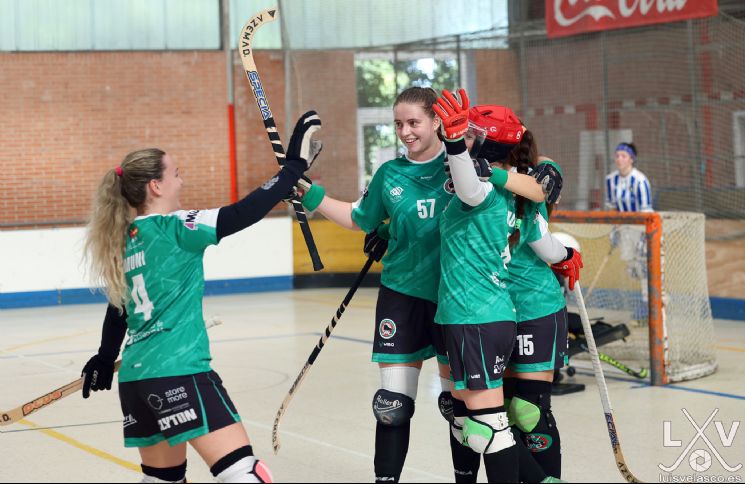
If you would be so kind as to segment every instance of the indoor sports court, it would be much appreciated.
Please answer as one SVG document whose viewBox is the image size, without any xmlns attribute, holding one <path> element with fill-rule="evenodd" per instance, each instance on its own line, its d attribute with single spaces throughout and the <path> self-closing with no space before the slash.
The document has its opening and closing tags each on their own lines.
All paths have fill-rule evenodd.
<svg viewBox="0 0 745 484">
<path fill-rule="evenodd" d="M 741 375 L 745 338 L 745 7 L 740 0 L 659 1 L 489 0 L 227 0 L 0 0 L 0 482 L 742 482 L 745 477 L 745 388 Z"/>
</svg>

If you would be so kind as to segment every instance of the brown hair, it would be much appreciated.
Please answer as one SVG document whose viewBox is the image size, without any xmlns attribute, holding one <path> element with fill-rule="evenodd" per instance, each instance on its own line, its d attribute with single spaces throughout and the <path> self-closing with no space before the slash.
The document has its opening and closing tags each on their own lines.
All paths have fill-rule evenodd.
<svg viewBox="0 0 745 484">
<path fill-rule="evenodd" d="M 516 167 L 518 173 L 527 174 L 529 170 L 535 168 L 538 155 L 537 145 L 531 131 L 527 130 L 523 134 L 521 140 L 509 153 L 506 162 L 511 166 Z M 526 198 L 518 195 L 516 198 L 516 211 L 515 216 L 517 221 L 522 221 L 524 214 Z M 518 227 L 509 238 L 510 247 L 516 246 L 520 240 L 520 230 Z"/>
<path fill-rule="evenodd" d="M 164 170 L 163 157 L 166 152 L 153 148 L 136 151 L 128 154 L 118 168 L 109 170 L 104 176 L 95 194 L 86 236 L 84 255 L 85 259 L 90 262 L 94 284 L 103 286 L 109 302 L 122 311 L 128 299 L 128 294 L 123 263 L 127 229 L 134 219 L 135 213 L 133 209 L 144 207 L 147 197 L 147 184 L 152 180 L 162 179 Z"/>
</svg>

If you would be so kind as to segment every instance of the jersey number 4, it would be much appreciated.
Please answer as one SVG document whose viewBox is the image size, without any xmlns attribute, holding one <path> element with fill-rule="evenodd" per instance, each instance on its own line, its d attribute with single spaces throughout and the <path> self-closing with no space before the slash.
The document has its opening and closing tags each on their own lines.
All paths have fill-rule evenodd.
<svg viewBox="0 0 745 484">
<path fill-rule="evenodd" d="M 132 281 L 133 283 L 133 288 L 131 294 L 132 298 L 135 303 L 135 308 L 134 313 L 137 314 L 142 313 L 145 321 L 150 321 L 154 307 L 149 298 L 145 285 L 144 276 L 140 274 L 133 277 Z"/>
<path fill-rule="evenodd" d="M 434 218 L 435 214 L 435 207 L 436 199 L 427 199 L 423 200 L 417 200 L 417 207 L 419 218 L 423 219 L 430 218 Z"/>
</svg>

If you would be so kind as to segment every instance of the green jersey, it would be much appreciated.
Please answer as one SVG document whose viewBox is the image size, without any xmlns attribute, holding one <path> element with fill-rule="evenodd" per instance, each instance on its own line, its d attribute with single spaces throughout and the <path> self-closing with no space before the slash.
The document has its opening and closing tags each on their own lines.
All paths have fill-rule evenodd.
<svg viewBox="0 0 745 484">
<path fill-rule="evenodd" d="M 508 291 L 508 264 L 510 260 L 509 235 L 514 231 L 515 223 L 512 194 L 505 189 L 494 187 L 479 206 L 471 207 L 454 196 L 443 215 L 440 226 L 442 240 L 441 273 L 438 310 L 434 320 L 440 324 L 478 324 L 502 321 L 515 321 L 515 309 Z"/>
<path fill-rule="evenodd" d="M 545 202 L 537 203 L 526 201 L 525 212 L 521 226 L 520 244 L 514 249 L 510 265 L 510 280 L 508 286 L 509 292 L 516 309 L 518 322 L 533 320 L 553 314 L 560 310 L 566 305 L 562 290 L 550 266 L 536 255 L 527 243 L 539 241 L 548 231 L 548 215 Z"/>
<path fill-rule="evenodd" d="M 374 230 L 386 219 L 390 219 L 390 238 L 387 252 L 382 261 L 381 284 L 388 288 L 409 296 L 421 298 L 437 303 L 440 268 L 440 246 L 439 223 L 441 214 L 452 195 L 445 190 L 447 178 L 443 165 L 445 154 L 444 150 L 432 161 L 419 163 L 410 161 L 404 156 L 387 162 L 378 169 L 361 199 L 353 204 L 352 219 L 361 229 L 368 233 Z"/>
<path fill-rule="evenodd" d="M 165 215 L 151 215 L 136 218 L 130 227 L 127 237 L 124 263 L 126 281 L 132 296 L 126 306 L 127 313 L 128 339 L 123 352 L 119 381 L 124 382 L 163 377 L 187 375 L 209 371 L 211 358 L 209 350 L 209 343 L 203 318 L 202 301 L 204 286 L 203 256 L 206 248 L 217 243 L 216 225 L 219 209 L 200 211 L 180 211 Z"/>
</svg>

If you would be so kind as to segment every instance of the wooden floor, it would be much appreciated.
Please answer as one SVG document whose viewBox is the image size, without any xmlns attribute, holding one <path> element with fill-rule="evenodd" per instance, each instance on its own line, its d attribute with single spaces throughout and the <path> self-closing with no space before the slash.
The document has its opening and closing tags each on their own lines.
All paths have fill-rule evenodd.
<svg viewBox="0 0 745 484">
<path fill-rule="evenodd" d="M 214 369 L 219 372 L 251 436 L 256 454 L 268 462 L 277 482 L 373 482 L 374 422 L 370 400 L 379 385 L 378 371 L 370 361 L 376 291 L 369 289 L 360 290 L 291 404 L 281 425 L 282 448 L 276 457 L 271 450 L 271 427 L 276 410 L 344 295 L 345 289 L 328 289 L 207 298 L 205 316 L 219 316 L 225 323 L 210 330 Z M 728 466 L 745 465 L 745 428 L 730 426 L 745 417 L 745 384 L 741 373 L 745 354 L 745 322 L 716 321 L 719 372 L 708 378 L 658 389 L 606 369 L 621 443 L 630 469 L 645 482 L 661 482 L 659 464 L 670 466 L 682 457 L 675 475 L 694 475 L 688 456 L 700 449 L 713 458 L 706 477 L 723 476 L 724 482 L 742 482 L 745 470 L 728 473 L 702 438 L 686 449 L 697 433 L 683 413 L 684 408 L 701 427 L 715 410 L 719 411 L 703 433 Z M 117 391 L 95 393 L 88 401 L 76 394 L 41 410 L 22 423 L 0 428 L 0 482 L 139 482 L 137 450 L 124 449 Z M 0 311 L 0 409 L 10 409 L 77 378 L 83 365 L 98 346 L 104 306 L 89 305 Z M 554 398 L 554 412 L 562 435 L 564 479 L 573 482 L 621 482 L 615 466 L 600 402 L 589 367 L 578 361 L 580 369 L 574 380 L 587 384 L 585 392 Z M 440 388 L 433 361 L 422 372 L 409 453 L 401 480 L 411 482 L 453 482 L 446 426 L 435 405 Z M 213 480 L 203 461 L 190 449 L 188 479 L 193 483 Z M 731 440 L 729 447 L 721 443 L 715 420 Z M 666 442 L 680 441 L 679 447 L 665 447 Z M 662 431 L 666 421 L 670 431 L 667 440 Z"/>
</svg>

